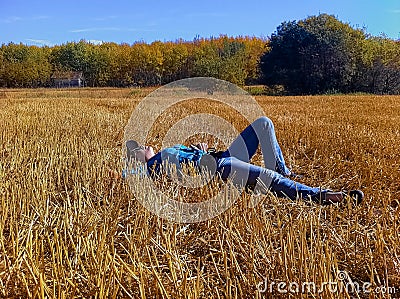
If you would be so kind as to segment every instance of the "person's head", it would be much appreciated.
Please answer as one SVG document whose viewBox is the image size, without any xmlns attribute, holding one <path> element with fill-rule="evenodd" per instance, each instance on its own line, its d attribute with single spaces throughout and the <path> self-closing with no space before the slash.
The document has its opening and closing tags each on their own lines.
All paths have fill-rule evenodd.
<svg viewBox="0 0 400 299">
<path fill-rule="evenodd" d="M 128 153 L 127 155 L 129 160 L 133 159 L 142 162 L 146 162 L 155 155 L 153 148 L 150 146 L 139 145 L 136 141 L 132 140 L 127 140 L 126 145 Z"/>
<path fill-rule="evenodd" d="M 146 162 L 155 155 L 153 148 L 151 146 L 147 146 L 141 145 L 134 151 L 135 158 L 139 161 L 144 162 Z"/>
</svg>

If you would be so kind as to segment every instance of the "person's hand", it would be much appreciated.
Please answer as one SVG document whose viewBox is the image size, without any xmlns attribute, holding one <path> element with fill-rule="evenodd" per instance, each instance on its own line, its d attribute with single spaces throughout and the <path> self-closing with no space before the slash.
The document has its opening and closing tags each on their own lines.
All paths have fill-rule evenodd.
<svg viewBox="0 0 400 299">
<path fill-rule="evenodd" d="M 195 145 L 196 148 L 197 146 L 197 148 L 206 152 L 207 152 L 208 148 L 208 144 L 206 143 L 199 143 Z"/>
<path fill-rule="evenodd" d="M 115 170 L 112 170 L 110 167 L 108 170 L 109 177 L 114 181 L 116 181 L 122 178 L 121 173 Z"/>
</svg>

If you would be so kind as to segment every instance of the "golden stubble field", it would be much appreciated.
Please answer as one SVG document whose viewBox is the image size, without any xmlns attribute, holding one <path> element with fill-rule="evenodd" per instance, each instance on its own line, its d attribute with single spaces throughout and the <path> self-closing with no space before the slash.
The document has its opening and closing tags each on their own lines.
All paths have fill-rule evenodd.
<svg viewBox="0 0 400 299">
<path fill-rule="evenodd" d="M 253 195 L 243 194 L 227 212 L 211 220 L 195 224 L 178 224 L 167 222 L 150 213 L 137 202 L 126 183 L 110 174 L 110 170 L 121 171 L 121 148 L 125 126 L 135 106 L 151 90 L 105 89 L 67 90 L 6 90 L 0 93 L 0 298 L 239 298 L 299 297 L 310 298 L 395 298 L 400 296 L 400 236 L 399 209 L 400 97 L 363 95 L 296 97 L 256 97 L 267 116 L 273 120 L 286 160 L 295 172 L 305 175 L 300 182 L 333 189 L 361 188 L 366 196 L 364 203 L 357 207 L 342 205 L 325 207 L 301 202 L 293 202 L 267 195 L 255 209 L 246 206 Z M 197 100 L 195 104 L 183 103 L 169 110 L 149 142 L 156 148 L 160 148 L 160 139 L 169 125 L 183 116 L 196 112 L 214 113 L 230 121 L 240 130 L 247 125 L 239 116 L 219 105 Z M 304 283 L 314 283 L 316 290 L 304 288 Z"/>
</svg>

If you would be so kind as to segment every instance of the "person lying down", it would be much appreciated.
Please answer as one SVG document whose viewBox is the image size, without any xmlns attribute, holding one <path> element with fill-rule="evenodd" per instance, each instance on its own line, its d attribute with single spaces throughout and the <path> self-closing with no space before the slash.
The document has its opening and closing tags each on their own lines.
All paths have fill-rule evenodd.
<svg viewBox="0 0 400 299">
<path fill-rule="evenodd" d="M 166 174 L 164 162 L 173 163 L 179 172 L 183 164 L 198 165 L 205 165 L 223 180 L 231 180 L 234 185 L 242 190 L 252 190 L 253 192 L 265 194 L 269 191 L 280 197 L 288 198 L 292 200 L 304 199 L 325 205 L 343 202 L 347 199 L 351 200 L 353 204 L 360 204 L 364 198 L 362 190 L 340 191 L 336 192 L 318 187 L 312 187 L 293 181 L 300 176 L 295 174 L 287 167 L 276 137 L 274 126 L 271 120 L 266 117 L 260 117 L 243 130 L 239 135 L 225 151 L 217 151 L 208 148 L 207 143 L 200 143 L 189 147 L 179 144 L 163 149 L 156 154 L 151 146 L 138 144 L 135 140 L 128 140 L 126 144 L 128 161 L 133 159 L 147 164 L 147 174 L 155 179 L 161 175 Z M 249 163 L 260 145 L 264 162 L 263 167 Z M 129 174 L 124 170 L 123 178 Z"/>
</svg>

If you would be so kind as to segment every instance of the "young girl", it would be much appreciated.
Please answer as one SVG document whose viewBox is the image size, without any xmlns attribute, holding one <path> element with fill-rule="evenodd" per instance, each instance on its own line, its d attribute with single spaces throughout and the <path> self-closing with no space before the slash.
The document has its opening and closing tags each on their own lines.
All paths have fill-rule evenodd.
<svg viewBox="0 0 400 299">
<path fill-rule="evenodd" d="M 348 194 L 355 204 L 360 204 L 364 197 L 362 190 L 353 190 L 348 193 L 344 192 L 335 192 L 317 187 L 310 187 L 291 180 L 297 176 L 289 170 L 285 163 L 280 147 L 276 138 L 273 122 L 267 117 L 261 117 L 248 126 L 233 142 L 226 151 L 216 152 L 209 150 L 207 144 L 203 143 L 189 147 L 178 145 L 164 149 L 156 154 L 152 147 L 140 145 L 134 140 L 126 141 L 128 160 L 133 159 L 147 164 L 147 173 L 153 177 L 157 174 L 165 174 L 165 162 L 175 164 L 179 174 L 183 163 L 201 164 L 203 161 L 207 161 L 207 166 L 220 176 L 224 180 L 230 179 L 236 187 L 253 190 L 254 192 L 265 193 L 268 189 L 280 197 L 286 197 L 294 200 L 300 198 L 308 198 L 323 205 L 342 202 Z M 249 163 L 260 144 L 264 162 L 264 167 L 259 166 Z"/>
</svg>

